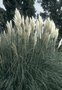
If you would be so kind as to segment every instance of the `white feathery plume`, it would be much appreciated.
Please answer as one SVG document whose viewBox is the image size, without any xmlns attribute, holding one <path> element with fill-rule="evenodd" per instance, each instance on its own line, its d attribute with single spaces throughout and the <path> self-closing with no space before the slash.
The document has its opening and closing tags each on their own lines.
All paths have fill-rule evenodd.
<svg viewBox="0 0 62 90">
<path fill-rule="evenodd" d="M 27 31 L 28 40 L 29 38 L 31 33 L 31 29 L 32 29 L 30 24 L 28 24 L 28 29 L 27 27 L 28 33 Z"/>
<path fill-rule="evenodd" d="M 30 25 L 32 22 L 32 18 L 30 16 L 29 22 L 30 20 Z"/>
<path fill-rule="evenodd" d="M 44 25 L 42 17 L 39 15 L 39 19 L 38 17 L 39 23 L 39 28 L 41 32 L 42 35 L 43 33 L 43 23 Z"/>
<path fill-rule="evenodd" d="M 3 35 L 5 36 L 6 34 L 4 29 Z"/>
<path fill-rule="evenodd" d="M 43 24 L 43 20 L 41 16 L 39 15 L 38 21 L 39 19 L 39 24 L 40 30 L 42 28 Z"/>
<path fill-rule="evenodd" d="M 55 37 L 56 30 L 52 30 L 51 34 L 51 38 L 54 39 Z"/>
<path fill-rule="evenodd" d="M 39 14 L 39 16 L 38 20 L 42 22 L 43 22 L 43 20 L 41 16 Z"/>
<path fill-rule="evenodd" d="M 40 21 L 36 20 L 36 30 L 39 31 L 39 22 Z"/>
<path fill-rule="evenodd" d="M 28 31 L 29 21 L 29 17 L 27 16 L 25 20 L 25 31 L 28 35 Z"/>
<path fill-rule="evenodd" d="M 50 28 L 51 30 L 50 35 L 51 33 L 51 38 L 55 39 L 53 38 L 55 38 L 56 29 L 55 24 L 53 20 L 51 20 L 50 24 L 51 22 L 51 28 Z"/>
<path fill-rule="evenodd" d="M 25 38 L 25 39 L 29 40 L 30 35 L 31 33 L 31 29 L 32 29 L 30 24 L 26 25 L 25 23 L 25 29 L 23 31 L 23 35 Z"/>
<path fill-rule="evenodd" d="M 62 37 L 60 41 L 59 40 L 58 49 L 59 49 L 62 44 Z"/>
<path fill-rule="evenodd" d="M 35 21 L 35 20 L 33 16 L 32 15 L 32 20 L 30 22 L 32 29 L 33 32 L 35 29 L 35 24 L 36 26 Z"/>
<path fill-rule="evenodd" d="M 51 32 L 55 32 L 54 31 L 56 28 L 55 24 L 53 20 L 51 20 Z"/>
<path fill-rule="evenodd" d="M 37 37 L 40 38 L 41 31 L 39 27 L 39 22 L 40 21 L 36 20 L 36 25 Z"/>
<path fill-rule="evenodd" d="M 23 30 L 24 32 L 24 26 L 22 29 L 21 25 L 19 28 L 18 26 L 16 33 L 20 36 L 22 36 Z"/>
<path fill-rule="evenodd" d="M 21 21 L 21 22 L 24 27 L 24 16 L 22 16 Z"/>
<path fill-rule="evenodd" d="M 30 17 L 26 16 L 25 23 L 27 26 L 29 23 L 29 18 Z"/>
<path fill-rule="evenodd" d="M 42 38 L 43 42 L 47 49 L 48 45 L 48 44 L 50 40 L 50 34 L 47 32 L 46 34 L 45 32 Z"/>
<path fill-rule="evenodd" d="M 12 21 L 10 19 L 10 26 L 12 30 Z"/>
<path fill-rule="evenodd" d="M 58 37 L 59 31 L 60 30 L 56 29 L 55 24 L 53 20 L 47 19 L 45 22 L 44 26 L 45 26 L 44 30 L 46 30 L 44 32 L 46 33 L 47 31 L 50 35 L 50 39 L 51 37 L 54 41 L 55 39 L 55 43 Z"/>
<path fill-rule="evenodd" d="M 55 33 L 55 42 L 57 40 L 59 33 L 59 29 L 56 28 Z"/>
<path fill-rule="evenodd" d="M 27 21 L 25 24 L 25 29 L 27 32 L 28 28 L 29 23 Z"/>
<path fill-rule="evenodd" d="M 15 31 L 13 27 L 12 29 L 12 33 L 15 34 Z"/>
<path fill-rule="evenodd" d="M 7 26 L 8 34 L 11 35 L 11 28 L 12 30 L 11 24 L 11 20 L 9 24 L 8 20 L 6 26 Z"/>
<path fill-rule="evenodd" d="M 43 32 L 43 20 L 41 16 L 39 14 L 38 22 L 39 20 L 39 38 L 41 39 Z"/>
<path fill-rule="evenodd" d="M 51 38 L 55 40 L 56 41 L 58 37 L 59 33 L 59 29 L 55 28 L 57 29 L 53 30 L 53 32 L 51 32 Z"/>
<path fill-rule="evenodd" d="M 45 20 L 44 23 L 44 32 L 49 32 L 50 22 L 50 18 L 49 18 Z"/>
<path fill-rule="evenodd" d="M 55 31 L 55 25 L 52 19 L 51 21 L 49 17 L 46 21 L 45 19 L 44 26 L 44 30 L 47 30 L 45 31 L 50 33 L 49 34 L 53 32 L 54 29 Z"/>
<path fill-rule="evenodd" d="M 27 33 L 28 32 L 24 31 L 23 30 L 21 38 L 26 42 L 27 40 Z"/>
<path fill-rule="evenodd" d="M 21 24 L 21 15 L 18 9 L 16 8 L 15 12 L 14 21 L 16 26 L 19 27 Z"/>
</svg>

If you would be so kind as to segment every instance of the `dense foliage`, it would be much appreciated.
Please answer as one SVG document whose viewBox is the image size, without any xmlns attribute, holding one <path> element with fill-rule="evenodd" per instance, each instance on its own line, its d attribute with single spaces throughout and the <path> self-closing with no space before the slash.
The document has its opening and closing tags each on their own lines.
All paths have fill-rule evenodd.
<svg viewBox="0 0 62 90">
<path fill-rule="evenodd" d="M 21 13 L 25 16 L 29 15 L 27 16 L 30 16 L 28 17 L 35 16 L 35 11 L 34 4 L 35 0 L 3 0 L 3 3 L 6 9 L 7 17 L 8 21 L 9 20 L 13 19 L 15 10 L 15 8 L 18 8 Z"/>
<path fill-rule="evenodd" d="M 6 14 L 4 9 L 0 8 L 0 33 L 5 29 L 6 19 Z"/>
<path fill-rule="evenodd" d="M 16 8 L 14 19 L 14 28 L 12 25 L 12 21 L 6 23 L 7 28 L 6 32 L 0 34 L 0 90 L 61 90 L 62 88 L 62 52 L 58 52 L 60 45 L 59 45 L 57 49 L 56 43 L 58 36 L 59 33 L 57 32 L 59 31 L 56 27 L 52 19 L 51 21 L 49 18 L 44 21 L 43 20 L 39 15 L 39 18 L 35 21 L 34 17 L 30 18 L 26 17 L 26 19 L 25 20 L 23 15 L 22 17 L 17 9 Z"/>
</svg>

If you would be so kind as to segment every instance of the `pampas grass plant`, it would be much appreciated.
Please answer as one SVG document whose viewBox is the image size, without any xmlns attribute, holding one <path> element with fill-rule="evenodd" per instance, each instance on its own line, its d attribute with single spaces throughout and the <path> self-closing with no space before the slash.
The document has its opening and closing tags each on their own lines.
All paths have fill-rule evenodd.
<svg viewBox="0 0 62 90">
<path fill-rule="evenodd" d="M 4 30 L 4 32 L 0 34 L 0 90 L 62 90 L 62 52 L 58 52 L 58 48 L 56 48 L 56 42 L 58 37 L 59 31 L 56 27 L 54 23 L 55 22 L 50 19 L 46 19 L 44 22 L 40 15 L 36 21 L 34 18 L 35 17 L 29 18 L 27 15 L 26 20 L 19 12 L 17 8 L 15 11 L 14 22 L 14 26 L 12 26 L 12 21 L 8 22 L 7 21 L 6 27 L 7 25 L 7 30 L 6 34 Z"/>
</svg>

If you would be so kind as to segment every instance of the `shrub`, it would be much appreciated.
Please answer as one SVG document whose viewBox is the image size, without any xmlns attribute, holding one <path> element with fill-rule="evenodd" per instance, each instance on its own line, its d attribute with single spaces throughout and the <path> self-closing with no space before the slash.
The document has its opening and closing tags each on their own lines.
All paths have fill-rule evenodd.
<svg viewBox="0 0 62 90">
<path fill-rule="evenodd" d="M 6 27 L 7 25 L 7 31 L 2 34 L 1 32 L 0 37 L 0 90 L 61 90 L 62 88 L 62 60 L 62 52 L 58 52 L 58 48 L 56 46 L 56 42 L 58 37 L 59 31 L 56 27 L 53 20 L 50 20 L 49 18 L 44 21 L 43 20 L 40 15 L 39 17 L 36 21 L 34 18 L 35 17 L 30 18 L 27 16 L 24 20 L 24 16 L 21 16 L 18 10 L 16 8 L 15 12 L 14 21 L 14 28 L 12 25 L 12 21 L 8 22 L 7 21 Z"/>
</svg>

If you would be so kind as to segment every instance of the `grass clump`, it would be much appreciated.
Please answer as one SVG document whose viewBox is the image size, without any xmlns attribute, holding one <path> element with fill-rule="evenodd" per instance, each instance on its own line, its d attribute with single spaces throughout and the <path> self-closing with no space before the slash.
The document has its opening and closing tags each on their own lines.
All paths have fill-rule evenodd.
<svg viewBox="0 0 62 90">
<path fill-rule="evenodd" d="M 36 22 L 34 18 L 35 17 L 30 18 L 26 17 L 26 19 L 25 20 L 23 15 L 22 17 L 17 9 L 15 10 L 14 23 L 14 28 L 12 25 L 12 21 L 8 22 L 7 23 L 7 33 L 4 32 L 3 35 L 1 32 L 0 37 L 0 90 L 61 90 L 62 88 L 62 54 L 61 52 L 58 52 L 58 48 L 56 48 L 56 42 L 58 37 L 59 31 L 56 27 L 52 19 L 51 21 L 49 18 L 44 21 L 43 20 L 40 15 Z"/>
</svg>

